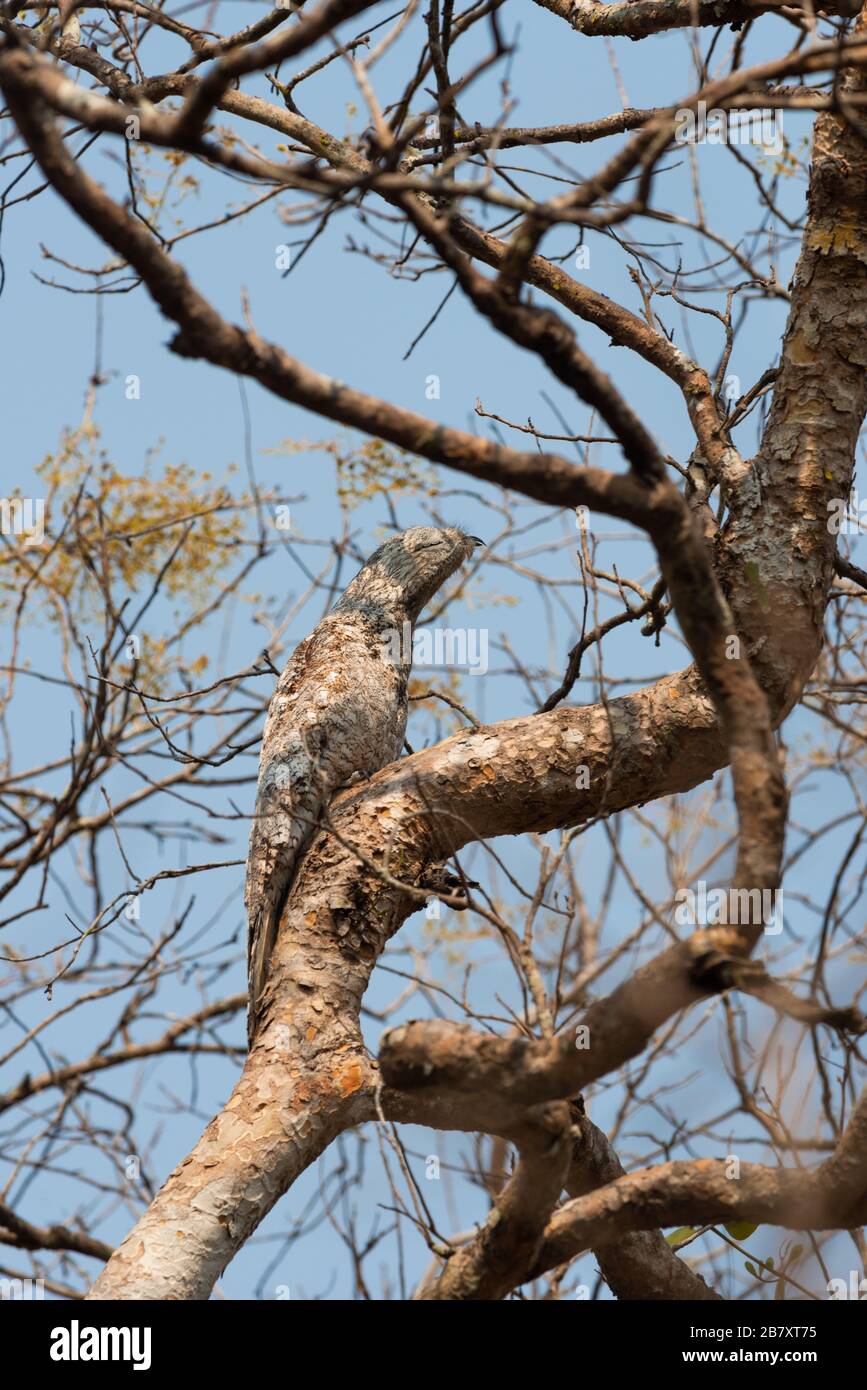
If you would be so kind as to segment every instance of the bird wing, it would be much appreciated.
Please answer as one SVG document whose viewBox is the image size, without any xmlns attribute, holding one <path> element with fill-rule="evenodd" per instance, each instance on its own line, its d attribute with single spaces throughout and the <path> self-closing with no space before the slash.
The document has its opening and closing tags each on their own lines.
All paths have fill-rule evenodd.
<svg viewBox="0 0 867 1390">
<path fill-rule="evenodd" d="M 406 723 L 406 679 L 384 658 L 382 643 L 362 619 L 331 614 L 298 647 L 280 677 L 269 708 L 260 755 L 258 790 L 247 863 L 245 898 L 248 921 L 248 1029 L 251 1040 L 256 1028 L 263 991 L 282 912 L 298 865 L 336 788 L 349 781 L 354 773 L 369 775 L 399 755 Z"/>
</svg>

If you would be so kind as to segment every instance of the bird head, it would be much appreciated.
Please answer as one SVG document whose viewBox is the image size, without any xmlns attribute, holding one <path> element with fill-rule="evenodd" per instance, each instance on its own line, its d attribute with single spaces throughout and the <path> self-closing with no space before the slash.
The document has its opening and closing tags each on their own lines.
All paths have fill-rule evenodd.
<svg viewBox="0 0 867 1390">
<path fill-rule="evenodd" d="M 424 607 L 442 585 L 484 542 L 455 527 L 411 527 L 387 541 L 373 554 L 347 589 L 338 608 L 356 607 L 361 603 L 374 603 L 390 616 L 400 609 L 414 622 Z"/>
</svg>

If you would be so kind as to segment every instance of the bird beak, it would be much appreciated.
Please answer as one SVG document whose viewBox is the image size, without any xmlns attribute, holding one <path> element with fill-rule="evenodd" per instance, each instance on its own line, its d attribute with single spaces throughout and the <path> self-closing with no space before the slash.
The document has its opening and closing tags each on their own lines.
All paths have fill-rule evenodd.
<svg viewBox="0 0 867 1390">
<path fill-rule="evenodd" d="M 475 536 L 469 536 L 468 539 L 474 542 L 478 546 L 485 547 L 486 543 L 481 539 Z"/>
</svg>

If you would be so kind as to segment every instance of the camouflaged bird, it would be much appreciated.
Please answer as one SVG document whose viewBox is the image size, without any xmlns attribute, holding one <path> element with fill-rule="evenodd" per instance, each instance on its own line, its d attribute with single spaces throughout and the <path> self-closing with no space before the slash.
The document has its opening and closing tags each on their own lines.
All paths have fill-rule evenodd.
<svg viewBox="0 0 867 1390">
<path fill-rule="evenodd" d="M 247 863 L 245 895 L 248 923 L 248 1033 L 251 1044 L 257 1028 L 272 949 L 294 871 L 313 834 L 321 813 L 339 786 L 371 775 L 401 754 L 407 718 L 407 685 L 411 663 L 411 642 L 405 642 L 425 604 L 482 542 L 458 529 L 419 526 L 395 536 L 373 553 L 332 610 L 297 648 L 278 681 L 267 715 L 260 755 L 258 789 Z"/>
</svg>

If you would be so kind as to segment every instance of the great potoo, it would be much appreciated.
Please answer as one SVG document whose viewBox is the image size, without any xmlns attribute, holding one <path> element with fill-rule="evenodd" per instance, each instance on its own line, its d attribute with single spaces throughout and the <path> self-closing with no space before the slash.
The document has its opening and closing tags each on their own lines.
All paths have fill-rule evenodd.
<svg viewBox="0 0 867 1390">
<path fill-rule="evenodd" d="M 280 676 L 268 712 L 261 747 L 257 797 L 248 855 L 245 894 L 248 923 L 248 1032 L 251 1043 L 256 1032 L 271 953 L 294 871 L 334 790 L 358 777 L 367 777 L 400 755 L 407 719 L 407 685 L 411 663 L 411 634 L 418 615 L 434 594 L 482 542 L 456 528 L 414 527 L 388 541 L 371 556 L 332 610 L 297 648 Z"/>
</svg>

